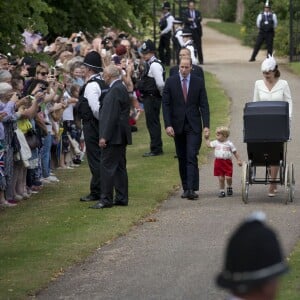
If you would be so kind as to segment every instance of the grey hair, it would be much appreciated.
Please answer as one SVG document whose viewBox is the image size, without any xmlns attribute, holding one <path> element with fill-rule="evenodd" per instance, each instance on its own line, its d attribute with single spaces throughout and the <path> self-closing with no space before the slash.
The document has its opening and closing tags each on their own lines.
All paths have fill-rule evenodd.
<svg viewBox="0 0 300 300">
<path fill-rule="evenodd" d="M 105 69 L 106 72 L 113 78 L 118 78 L 120 75 L 120 70 L 113 64 L 109 64 L 111 65 L 108 65 Z"/>
</svg>

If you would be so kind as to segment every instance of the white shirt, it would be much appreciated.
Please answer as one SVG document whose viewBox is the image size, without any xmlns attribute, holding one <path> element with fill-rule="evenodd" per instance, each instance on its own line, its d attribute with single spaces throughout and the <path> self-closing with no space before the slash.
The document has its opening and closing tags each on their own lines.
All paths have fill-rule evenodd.
<svg viewBox="0 0 300 300">
<path fill-rule="evenodd" d="M 259 101 L 287 101 L 289 104 L 289 116 L 291 120 L 292 114 L 292 110 L 293 108 L 291 94 L 289 86 L 286 80 L 283 80 L 279 79 L 276 84 L 275 84 L 271 90 L 268 89 L 264 82 L 264 80 L 257 80 L 255 83 L 253 100 L 254 102 Z"/>
<path fill-rule="evenodd" d="M 154 56 L 150 58 L 150 60 L 146 63 L 151 63 L 150 68 L 148 74 L 148 76 L 154 78 L 156 85 L 161 95 L 164 87 L 163 70 L 163 68 L 161 64 L 154 61 L 155 62 L 151 62 L 155 59 L 155 56 Z"/>
<path fill-rule="evenodd" d="M 167 15 L 166 22 L 167 20 L 167 24 L 166 28 L 163 29 L 160 34 L 162 35 L 165 34 L 169 33 L 172 30 L 174 18 L 169 12 L 165 15 L 165 18 L 168 13 L 169 15 L 168 17 Z"/>
<path fill-rule="evenodd" d="M 101 95 L 101 90 L 98 83 L 95 81 L 93 81 L 87 84 L 84 92 L 84 96 L 88 101 L 88 103 L 91 109 L 93 114 L 96 119 L 99 119 L 99 110 L 100 106 L 99 99 Z M 96 75 L 92 75 L 88 80 L 89 80 L 94 77 L 99 76 L 97 73 Z"/>
<path fill-rule="evenodd" d="M 213 148 L 214 148 L 214 152 L 215 158 L 224 159 L 232 159 L 232 153 L 237 151 L 233 143 L 229 140 L 227 140 L 223 142 L 221 142 L 217 140 L 214 140 L 210 142 L 210 147 Z"/>
<path fill-rule="evenodd" d="M 198 61 L 197 57 L 195 55 L 195 49 L 192 43 L 194 42 L 191 40 L 189 40 L 185 42 L 184 47 L 190 50 L 192 62 L 192 64 L 198 65 L 199 62 Z"/>
<path fill-rule="evenodd" d="M 74 118 L 73 110 L 74 108 L 74 104 L 70 103 L 68 103 L 68 101 L 71 97 L 69 93 L 66 91 L 65 91 L 63 96 L 64 100 L 64 103 L 68 106 L 64 109 L 62 117 L 63 121 L 67 121 L 72 120 L 73 122 Z"/>
<path fill-rule="evenodd" d="M 262 14 L 261 12 L 257 17 L 256 24 L 258 29 L 259 27 L 260 29 L 260 25 L 262 18 Z M 274 24 L 274 28 L 276 28 L 278 23 L 276 14 L 271 12 L 269 13 L 272 13 L 272 17 Z M 266 14 L 268 13 L 264 12 L 263 14 L 267 15 Z"/>
</svg>

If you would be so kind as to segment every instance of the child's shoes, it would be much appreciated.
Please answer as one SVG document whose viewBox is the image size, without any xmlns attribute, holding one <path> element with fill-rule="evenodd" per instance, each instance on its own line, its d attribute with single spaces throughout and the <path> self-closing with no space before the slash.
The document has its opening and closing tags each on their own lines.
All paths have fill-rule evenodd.
<svg viewBox="0 0 300 300">
<path fill-rule="evenodd" d="M 227 196 L 232 196 L 233 194 L 233 192 L 232 187 L 227 187 Z"/>
<path fill-rule="evenodd" d="M 224 198 L 226 196 L 224 191 L 220 191 L 219 195 L 217 196 L 220 198 Z"/>
</svg>

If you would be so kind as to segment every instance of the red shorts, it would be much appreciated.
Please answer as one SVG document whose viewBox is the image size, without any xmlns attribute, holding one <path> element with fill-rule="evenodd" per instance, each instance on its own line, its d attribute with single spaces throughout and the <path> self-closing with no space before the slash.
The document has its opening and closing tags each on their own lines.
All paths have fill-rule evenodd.
<svg viewBox="0 0 300 300">
<path fill-rule="evenodd" d="M 232 177 L 233 171 L 233 167 L 232 160 L 230 159 L 220 159 L 216 158 L 214 164 L 214 176 L 223 176 Z"/>
</svg>

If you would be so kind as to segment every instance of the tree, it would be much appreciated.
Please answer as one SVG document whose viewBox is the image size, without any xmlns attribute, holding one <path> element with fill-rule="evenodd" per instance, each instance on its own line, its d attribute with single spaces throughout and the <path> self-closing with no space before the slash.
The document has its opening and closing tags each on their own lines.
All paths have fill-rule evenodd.
<svg viewBox="0 0 300 300">
<path fill-rule="evenodd" d="M 134 0 L 87 0 L 83 1 L 69 0 L 19 0 L 17 1 L 5 0 L 0 1 L 0 16 L 1 20 L 0 29 L 0 52 L 18 52 L 21 48 L 21 34 L 25 28 L 29 26 L 45 35 L 48 34 L 53 37 L 58 35 L 67 36 L 74 32 L 83 31 L 92 35 L 103 31 L 104 27 L 110 27 L 131 33 L 135 33 L 148 27 L 152 22 L 152 1 Z"/>
</svg>

